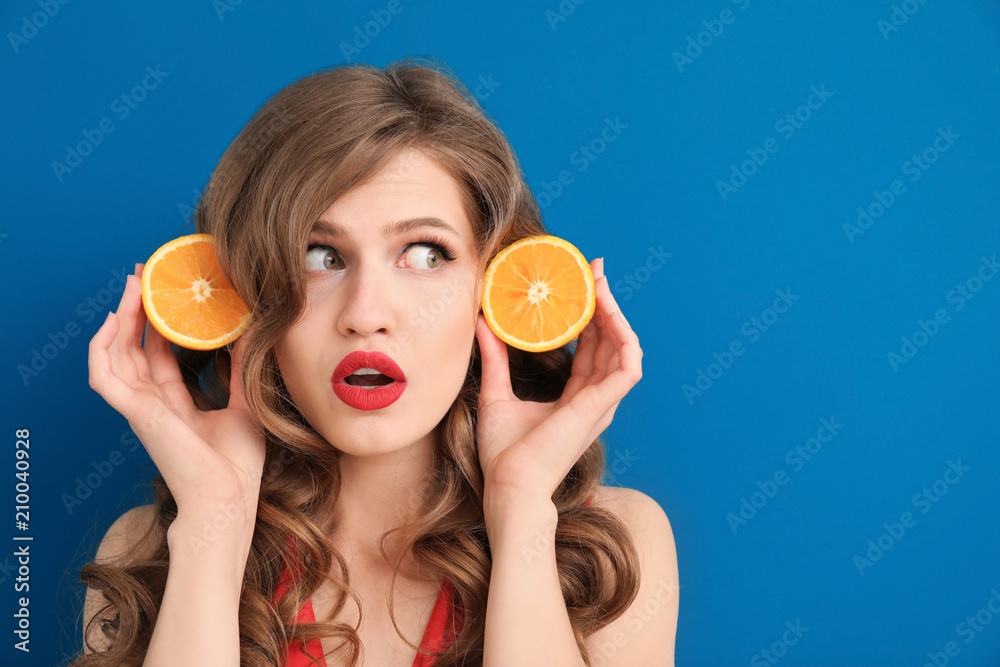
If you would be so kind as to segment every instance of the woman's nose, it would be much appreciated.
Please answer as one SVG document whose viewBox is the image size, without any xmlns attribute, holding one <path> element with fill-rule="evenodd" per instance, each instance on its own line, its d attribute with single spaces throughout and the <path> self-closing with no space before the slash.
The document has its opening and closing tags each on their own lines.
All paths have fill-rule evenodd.
<svg viewBox="0 0 1000 667">
<path fill-rule="evenodd" d="M 357 263 L 354 271 L 349 271 L 343 284 L 343 305 L 338 320 L 338 330 L 345 336 L 355 334 L 367 337 L 376 333 L 386 334 L 395 331 L 396 317 L 394 309 L 394 295 L 391 286 L 391 268 L 375 265 L 371 262 L 366 264 L 362 261 Z"/>
</svg>

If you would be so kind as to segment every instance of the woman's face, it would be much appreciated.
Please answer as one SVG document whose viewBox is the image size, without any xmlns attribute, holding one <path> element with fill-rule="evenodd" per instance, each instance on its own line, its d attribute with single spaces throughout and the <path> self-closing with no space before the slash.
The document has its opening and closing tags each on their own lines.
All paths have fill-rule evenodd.
<svg viewBox="0 0 1000 667">
<path fill-rule="evenodd" d="M 464 211 L 458 183 L 438 163 L 421 152 L 411 151 L 399 155 L 370 181 L 344 194 L 319 217 L 302 252 L 306 257 L 307 304 L 303 313 L 276 345 L 275 351 L 282 376 L 294 402 L 308 422 L 332 445 L 346 454 L 360 456 L 392 452 L 430 436 L 455 400 L 464 381 L 471 356 L 482 289 L 472 225 Z M 360 351 L 386 354 L 397 368 L 381 366 L 376 355 L 351 364 L 348 354 Z"/>
</svg>

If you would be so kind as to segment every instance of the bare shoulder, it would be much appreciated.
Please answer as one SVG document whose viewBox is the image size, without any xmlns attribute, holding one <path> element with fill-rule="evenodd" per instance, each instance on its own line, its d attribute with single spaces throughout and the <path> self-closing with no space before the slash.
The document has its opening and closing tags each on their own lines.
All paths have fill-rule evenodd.
<svg viewBox="0 0 1000 667">
<path fill-rule="evenodd" d="M 621 487 L 599 486 L 594 498 L 594 504 L 610 511 L 623 521 L 635 542 L 642 569 L 643 580 L 646 580 L 650 575 L 675 573 L 672 580 L 676 581 L 676 549 L 671 525 L 665 511 L 656 500 L 639 490 Z"/>
<path fill-rule="evenodd" d="M 593 661 L 599 653 L 605 666 L 628 665 L 672 666 L 679 604 L 679 583 L 676 548 L 671 526 L 665 511 L 655 499 L 638 490 L 618 487 L 600 486 L 594 496 L 594 505 L 605 508 L 617 516 L 628 529 L 636 548 L 640 565 L 640 586 L 637 596 L 626 612 L 586 640 Z"/>
<path fill-rule="evenodd" d="M 660 521 L 669 526 L 666 513 L 656 500 L 639 490 L 624 487 L 604 486 L 598 486 L 594 499 L 595 505 L 603 506 L 615 513 L 624 520 L 642 521 L 648 519 L 654 521 Z"/>
<path fill-rule="evenodd" d="M 135 507 L 125 512 L 109 527 L 102 540 L 95 556 L 95 561 L 102 564 L 115 564 L 146 535 L 156 519 L 155 505 L 148 504 Z"/>
<path fill-rule="evenodd" d="M 145 537 L 156 519 L 155 505 L 149 504 L 135 507 L 122 514 L 108 529 L 98 547 L 94 560 L 98 564 L 105 565 L 126 566 L 133 559 L 141 559 L 151 551 L 152 545 L 145 548 L 139 542 Z M 86 593 L 83 614 L 83 631 L 85 635 L 92 618 L 107 604 L 102 592 L 88 587 Z M 84 645 L 85 654 L 93 653 L 91 646 L 97 651 L 104 651 L 107 647 L 107 640 L 97 625 L 91 632 L 89 639 L 90 647 L 85 640 Z"/>
</svg>

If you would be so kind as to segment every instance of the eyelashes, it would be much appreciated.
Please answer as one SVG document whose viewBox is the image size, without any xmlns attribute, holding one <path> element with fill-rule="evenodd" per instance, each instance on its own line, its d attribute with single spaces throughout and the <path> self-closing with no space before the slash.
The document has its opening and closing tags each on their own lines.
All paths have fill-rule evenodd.
<svg viewBox="0 0 1000 667">
<path fill-rule="evenodd" d="M 455 250 L 451 243 L 442 238 L 434 236 L 429 236 L 418 241 L 406 244 L 403 251 L 404 254 L 408 253 L 412 247 L 423 246 L 430 248 L 440 256 L 443 262 L 450 262 L 456 259 Z M 325 249 L 330 252 L 320 255 L 320 259 L 323 263 L 323 267 L 314 267 L 318 270 L 328 270 L 335 267 L 326 266 L 325 258 L 329 253 L 333 253 L 339 260 L 339 254 L 335 248 L 326 244 L 311 244 L 307 246 L 307 269 L 310 269 L 309 254 L 318 249 Z M 433 270 L 440 267 L 433 267 L 429 269 L 422 270 Z"/>
<path fill-rule="evenodd" d="M 432 237 L 424 239 L 418 242 L 407 245 L 407 251 L 411 245 L 426 245 L 431 246 L 438 250 L 445 261 L 452 261 L 456 258 L 454 254 L 454 249 L 450 243 L 441 237 Z"/>
</svg>

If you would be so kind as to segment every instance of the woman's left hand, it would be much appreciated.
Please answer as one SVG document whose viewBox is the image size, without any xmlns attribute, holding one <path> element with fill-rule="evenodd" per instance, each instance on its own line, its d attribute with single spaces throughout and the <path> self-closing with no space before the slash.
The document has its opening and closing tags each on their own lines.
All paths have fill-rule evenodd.
<svg viewBox="0 0 1000 667">
<path fill-rule="evenodd" d="M 641 378 L 642 351 L 637 337 L 615 301 L 603 272 L 603 257 L 590 262 L 596 281 L 596 310 L 592 319 L 580 334 L 572 364 L 571 375 L 560 398 L 554 402 L 522 401 L 515 396 L 511 386 L 506 344 L 491 331 L 481 313 L 476 328 L 482 359 L 482 375 L 477 432 L 479 459 L 484 474 L 486 495 L 502 490 L 550 499 L 568 472 L 590 445 L 610 424 L 619 402 Z"/>
</svg>

